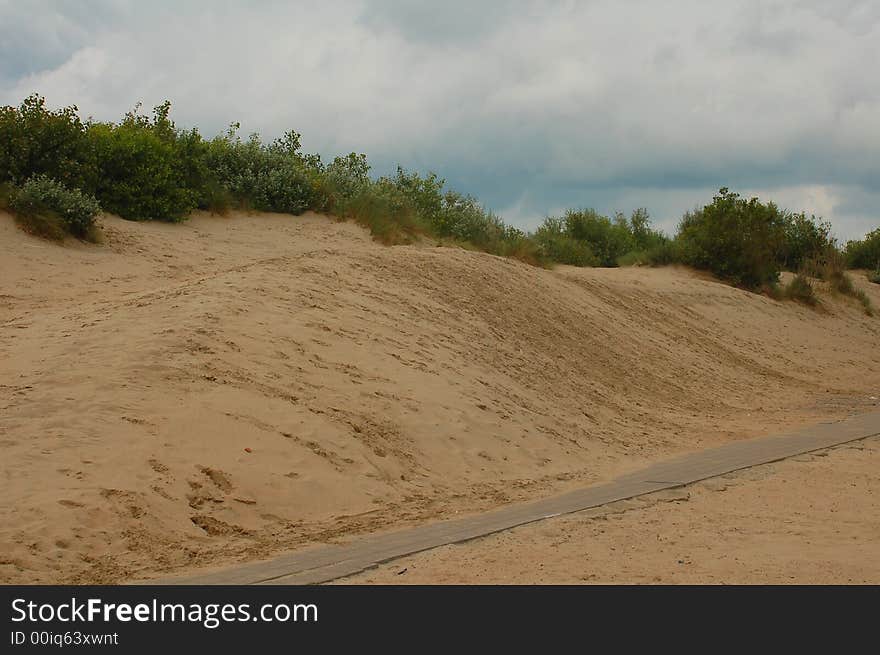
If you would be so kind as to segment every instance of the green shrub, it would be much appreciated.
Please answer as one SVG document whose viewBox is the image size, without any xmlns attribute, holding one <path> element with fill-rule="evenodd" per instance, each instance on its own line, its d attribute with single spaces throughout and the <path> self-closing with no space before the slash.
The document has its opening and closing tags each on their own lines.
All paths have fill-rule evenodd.
<svg viewBox="0 0 880 655">
<path fill-rule="evenodd" d="M 666 241 L 655 246 L 644 252 L 648 263 L 652 266 L 664 266 L 680 262 L 681 257 L 677 243 L 668 239 Z"/>
<path fill-rule="evenodd" d="M 548 217 L 532 236 L 542 256 L 547 259 L 554 262 L 576 266 L 586 267 L 599 266 L 599 260 L 593 253 L 590 247 L 586 242 L 575 239 L 567 233 L 564 219 L 553 217 Z"/>
<path fill-rule="evenodd" d="M 50 210 L 43 210 L 35 213 L 14 212 L 15 221 L 21 229 L 30 234 L 46 239 L 56 241 L 62 241 L 69 234 L 62 219 L 58 214 Z"/>
<path fill-rule="evenodd" d="M 575 239 L 586 243 L 599 261 L 599 265 L 609 267 L 617 266 L 618 258 L 635 248 L 636 244 L 625 218 L 618 214 L 614 221 L 604 216 L 599 215 L 594 209 L 584 209 L 576 211 L 572 210 L 567 211 L 563 218 L 567 234 Z"/>
<path fill-rule="evenodd" d="M 369 167 L 364 156 L 353 153 L 344 158 L 337 158 L 325 168 L 310 163 L 314 207 L 334 211 L 342 217 L 350 218 L 367 227 L 378 240 L 390 244 L 411 242 L 416 235 L 422 234 L 457 243 L 497 255 L 514 257 L 537 265 L 543 261 L 541 250 L 536 243 L 520 230 L 505 224 L 498 216 L 482 207 L 474 197 L 444 190 L 445 182 L 432 173 L 424 177 L 398 167 L 396 176 L 370 180 L 368 176 Z"/>
<path fill-rule="evenodd" d="M 763 204 L 756 197 L 748 201 L 723 187 L 708 206 L 685 214 L 679 226 L 676 241 L 682 261 L 696 268 L 708 270 L 720 278 L 747 289 L 756 290 L 776 283 L 781 267 L 779 261 L 785 237 L 784 215 L 773 203 Z"/>
<path fill-rule="evenodd" d="M 793 271 L 801 271 L 806 266 L 837 255 L 837 245 L 831 234 L 831 223 L 819 220 L 814 216 L 807 217 L 803 212 L 798 214 L 794 213 L 783 213 L 782 219 L 783 225 L 783 242 L 779 254 L 779 263 L 782 269 Z"/>
<path fill-rule="evenodd" d="M 239 205 L 263 211 L 273 211 L 298 215 L 310 208 L 324 209 L 316 196 L 317 185 L 305 157 L 300 154 L 299 134 L 291 131 L 268 146 L 263 144 L 258 134 L 252 134 L 247 141 L 242 141 L 236 134 L 237 124 L 233 124 L 225 136 L 216 138 L 209 143 L 205 151 L 206 178 L 228 193 Z M 324 197 L 324 204 L 329 204 L 329 200 Z"/>
<path fill-rule="evenodd" d="M 224 190 L 241 205 L 252 203 L 258 184 L 258 179 L 265 169 L 263 147 L 257 135 L 253 135 L 244 143 L 237 135 L 238 124 L 232 124 L 224 136 L 216 137 L 208 143 L 205 154 L 205 164 L 216 187 Z"/>
<path fill-rule="evenodd" d="M 14 186 L 9 182 L 0 182 L 0 210 L 9 210 L 12 197 L 15 192 Z"/>
<path fill-rule="evenodd" d="M 880 227 L 867 234 L 863 240 L 848 241 L 845 250 L 846 263 L 849 268 L 861 268 L 873 270 L 880 270 Z"/>
<path fill-rule="evenodd" d="M 376 237 L 386 243 L 410 242 L 415 234 L 423 234 L 465 245 L 494 254 L 513 257 L 539 264 L 542 259 L 540 248 L 522 231 L 506 224 L 494 213 L 486 209 L 473 197 L 444 189 L 445 181 L 431 173 L 424 177 L 398 167 L 396 175 L 371 181 L 368 176 L 369 167 L 364 156 L 352 154 L 345 158 L 339 158 L 316 175 L 318 197 L 316 205 L 330 205 L 340 214 L 367 226 Z"/>
<path fill-rule="evenodd" d="M 410 203 L 427 232 L 437 237 L 470 244 L 489 251 L 501 249 L 501 242 L 511 239 L 517 240 L 523 236 L 518 230 L 508 231 L 508 227 L 495 215 L 483 207 L 474 197 L 445 189 L 445 181 L 434 173 L 430 173 L 423 177 L 417 173 L 398 167 L 395 177 L 380 179 L 380 183 L 392 186 Z"/>
<path fill-rule="evenodd" d="M 679 258 L 675 242 L 668 241 L 645 250 L 635 250 L 625 254 L 618 259 L 618 265 L 623 267 L 630 266 L 664 266 L 677 263 Z"/>
<path fill-rule="evenodd" d="M 24 99 L 19 107 L 5 106 L 0 108 L 0 182 L 11 182 L 19 186 L 34 175 L 45 174 L 72 188 L 77 187 L 90 188 L 97 176 L 94 157 L 87 136 L 87 127 L 77 115 L 77 107 L 73 106 L 54 111 L 46 110 L 44 97 L 33 94 Z"/>
<path fill-rule="evenodd" d="M 785 287 L 783 293 L 784 297 L 811 306 L 816 306 L 819 302 L 812 285 L 807 277 L 801 274 L 797 274 Z"/>
<path fill-rule="evenodd" d="M 340 215 L 345 218 L 350 218 L 367 228 L 376 239 L 388 245 L 410 243 L 417 234 L 425 230 L 415 207 L 409 198 L 387 180 L 381 180 L 366 186 L 340 206 Z"/>
<path fill-rule="evenodd" d="M 215 180 L 209 180 L 202 186 L 197 203 L 197 207 L 215 214 L 226 215 L 234 206 L 238 204 L 230 191 Z"/>
<path fill-rule="evenodd" d="M 650 265 L 648 257 L 648 251 L 642 250 L 633 250 L 619 257 L 617 261 L 617 266 L 621 267 L 644 266 Z"/>
<path fill-rule="evenodd" d="M 100 171 L 100 177 L 95 186 L 95 194 L 105 209 L 128 219 L 174 221 L 182 220 L 197 206 L 200 193 L 197 187 L 202 184 L 203 167 L 198 161 L 204 149 L 197 132 L 179 133 L 169 118 L 170 102 L 154 108 L 152 121 L 131 111 L 120 124 L 104 123 L 90 125 L 89 136 Z"/>
<path fill-rule="evenodd" d="M 447 191 L 443 198 L 443 203 L 439 218 L 432 226 L 438 235 L 469 243 L 484 249 L 505 239 L 505 231 L 506 227 L 500 219 L 492 213 L 485 210 L 475 198 L 451 191 Z"/>
<path fill-rule="evenodd" d="M 446 237 L 451 236 L 455 228 L 456 217 L 447 211 L 447 199 L 444 194 L 445 180 L 430 172 L 424 178 L 415 172 L 409 172 L 398 166 L 396 176 L 387 180 L 409 199 L 415 209 L 423 220 L 437 236 Z"/>
<path fill-rule="evenodd" d="M 489 252 L 500 256 L 513 258 L 535 266 L 546 266 L 549 262 L 541 248 L 531 236 L 508 226 L 503 239 L 495 243 Z"/>
<path fill-rule="evenodd" d="M 624 217 L 618 212 L 617 217 L 618 223 L 626 223 L 630 232 L 634 246 L 634 250 L 657 254 L 655 259 L 664 257 L 660 254 L 670 243 L 669 237 L 659 231 L 652 228 L 649 214 L 646 208 L 640 208 L 633 211 L 627 223 Z M 665 250 L 665 254 L 671 254 L 673 250 Z"/>
<path fill-rule="evenodd" d="M 880 284 L 880 268 L 877 269 L 877 270 L 872 273 L 868 273 L 868 280 L 874 283 Z"/>
<path fill-rule="evenodd" d="M 95 198 L 76 189 L 71 189 L 43 174 L 31 177 L 12 195 L 10 205 L 25 229 L 44 237 L 58 239 L 68 234 L 81 238 L 94 238 L 95 218 L 102 209 Z"/>
<path fill-rule="evenodd" d="M 312 186 L 311 181 L 306 172 L 298 163 L 289 161 L 278 161 L 276 165 L 268 167 L 258 179 L 253 197 L 253 205 L 255 209 L 300 215 L 312 205 Z"/>
<path fill-rule="evenodd" d="M 147 130 L 129 126 L 115 126 L 100 124 L 92 127 L 91 134 L 101 168 L 101 178 L 96 187 L 96 195 L 106 210 L 132 220 L 149 220 L 180 221 L 197 205 L 195 195 L 183 185 L 176 170 L 173 147 Z"/>
<path fill-rule="evenodd" d="M 488 210 L 483 226 L 483 230 L 475 244 L 479 248 L 489 253 L 501 256 L 511 256 L 525 260 L 530 260 L 534 257 L 540 259 L 540 252 L 536 245 L 527 234 L 515 227 L 505 224 L 501 218 L 492 212 Z"/>
<path fill-rule="evenodd" d="M 563 217 L 548 217 L 532 236 L 547 258 L 557 262 L 581 266 L 658 265 L 672 263 L 676 255 L 669 237 L 651 227 L 649 215 L 645 209 L 636 209 L 628 220 L 622 213 L 617 213 L 613 219 L 600 215 L 594 209 L 568 210 Z"/>
<path fill-rule="evenodd" d="M 351 153 L 344 157 L 337 157 L 326 167 L 322 168 L 317 160 L 307 168 L 312 187 L 312 208 L 318 211 L 331 212 L 359 194 L 367 188 L 371 182 L 369 175 L 370 167 L 364 154 Z"/>
<path fill-rule="evenodd" d="M 632 250 L 618 257 L 617 262 L 618 266 L 658 266 L 671 264 L 677 262 L 677 252 L 672 241 L 665 234 L 651 228 L 650 219 L 647 209 L 641 208 L 633 211 L 628 221 L 622 214 L 618 213 L 616 219 L 616 223 L 627 228 L 631 236 L 633 246 Z"/>
</svg>

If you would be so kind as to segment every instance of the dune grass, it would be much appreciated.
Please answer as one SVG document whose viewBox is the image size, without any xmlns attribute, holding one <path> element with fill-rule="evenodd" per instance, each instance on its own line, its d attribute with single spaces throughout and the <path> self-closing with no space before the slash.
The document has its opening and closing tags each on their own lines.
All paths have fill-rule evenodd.
<svg viewBox="0 0 880 655">
<path fill-rule="evenodd" d="M 784 287 L 781 294 L 783 298 L 796 301 L 809 306 L 814 307 L 818 305 L 819 301 L 812 284 L 806 276 L 802 274 L 798 274 Z"/>
</svg>

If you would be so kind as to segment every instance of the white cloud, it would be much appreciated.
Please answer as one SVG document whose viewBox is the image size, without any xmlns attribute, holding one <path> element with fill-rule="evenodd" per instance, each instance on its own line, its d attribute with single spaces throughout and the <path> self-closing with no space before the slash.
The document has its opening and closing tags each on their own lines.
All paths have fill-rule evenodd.
<svg viewBox="0 0 880 655">
<path fill-rule="evenodd" d="M 104 2 L 72 13 L 52 3 L 36 3 L 27 14 L 0 3 L 0 42 L 27 31 L 36 54 L 52 50 L 53 58 L 19 57 L 23 62 L 56 61 L 40 71 L 29 65 L 0 75 L 0 102 L 15 102 L 37 89 L 54 105 L 73 104 L 101 119 L 117 118 L 140 100 L 148 107 L 171 98 L 177 123 L 216 133 L 232 120 L 272 137 L 291 127 L 303 133 L 304 146 L 327 154 L 352 150 L 365 151 L 383 171 L 398 162 L 411 167 L 434 168 L 458 186 L 514 213 L 514 219 L 523 224 L 563 206 L 594 205 L 606 211 L 646 205 L 666 225 L 722 185 L 757 190 L 791 207 L 824 214 L 834 220 L 842 237 L 853 237 L 870 219 L 864 200 L 880 193 L 880 90 L 871 69 L 880 58 L 880 12 L 876 3 L 746 2 L 604 2 L 415 4 L 398 2 L 187 4 Z"/>
</svg>

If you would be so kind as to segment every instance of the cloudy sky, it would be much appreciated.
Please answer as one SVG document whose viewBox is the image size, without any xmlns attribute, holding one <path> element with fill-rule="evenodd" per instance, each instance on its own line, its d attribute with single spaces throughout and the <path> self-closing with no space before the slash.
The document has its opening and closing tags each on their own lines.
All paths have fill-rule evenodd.
<svg viewBox="0 0 880 655">
<path fill-rule="evenodd" d="M 170 98 L 178 126 L 197 126 L 206 136 L 218 133 L 233 120 L 270 138 L 292 128 L 302 133 L 304 148 L 329 156 L 350 151 L 367 152 L 377 174 L 392 171 L 396 165 L 439 172 L 454 188 L 474 194 L 512 223 L 527 227 L 564 208 L 589 206 L 608 212 L 646 206 L 660 225 L 671 230 L 683 211 L 705 202 L 722 185 L 831 219 L 840 239 L 859 237 L 880 223 L 880 2 L 851 0 L 715 1 L 420 2 L 396 0 L 300 2 L 262 1 L 169 2 L 0 0 L 0 104 L 18 104 L 25 95 L 38 90 L 52 106 L 77 104 L 84 116 L 115 120 L 140 100 L 148 108 Z"/>
</svg>

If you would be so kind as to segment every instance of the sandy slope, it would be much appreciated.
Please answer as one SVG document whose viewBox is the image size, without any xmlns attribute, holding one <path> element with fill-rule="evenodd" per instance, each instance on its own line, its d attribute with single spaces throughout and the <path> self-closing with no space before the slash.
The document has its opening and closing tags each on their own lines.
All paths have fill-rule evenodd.
<svg viewBox="0 0 880 655">
<path fill-rule="evenodd" d="M 720 478 L 526 526 L 469 543 L 443 547 L 392 562 L 373 571 L 336 581 L 340 584 L 657 584 L 880 584 L 880 478 L 880 438 L 876 437 L 836 448 L 735 473 Z"/>
<path fill-rule="evenodd" d="M 108 244 L 55 246 L 25 235 L 0 214 L 0 569 L 0 581 L 119 581 L 246 559 L 358 532 L 480 509 L 600 480 L 656 457 L 858 411 L 880 394 L 880 318 L 867 319 L 853 302 L 829 299 L 824 313 L 742 292 L 682 270 L 541 270 L 491 256 L 446 248 L 378 246 L 359 227 L 316 216 L 197 216 L 181 226 L 105 219 Z M 880 307 L 880 288 L 859 280 Z"/>
</svg>

